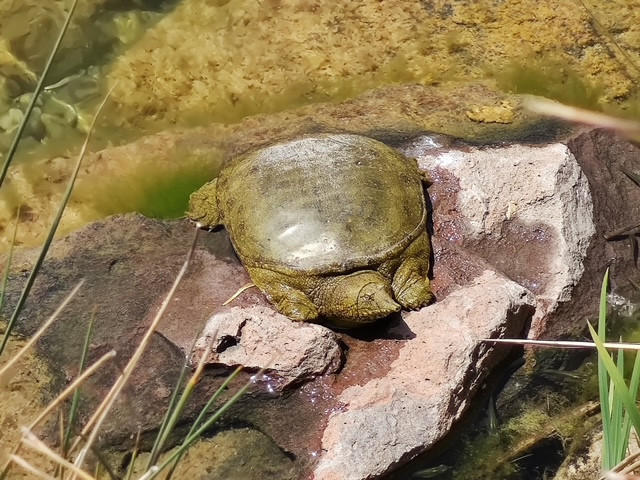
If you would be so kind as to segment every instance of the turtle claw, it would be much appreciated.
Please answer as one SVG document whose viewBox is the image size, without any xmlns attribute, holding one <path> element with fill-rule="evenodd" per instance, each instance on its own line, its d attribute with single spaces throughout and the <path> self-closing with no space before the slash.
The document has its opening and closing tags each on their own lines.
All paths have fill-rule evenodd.
<svg viewBox="0 0 640 480">
<path fill-rule="evenodd" d="M 396 298 L 398 301 L 404 308 L 414 310 L 418 309 L 428 304 L 431 300 L 433 296 L 430 287 L 428 279 L 420 278 L 416 276 L 418 278 L 412 278 L 401 287 L 395 291 Z"/>
<path fill-rule="evenodd" d="M 323 307 L 322 314 L 347 326 L 355 326 L 381 318 L 400 310 L 400 305 L 394 301 L 389 283 L 385 277 L 378 272 L 365 270 L 348 275 L 335 277 L 332 281 L 327 283 L 327 288 L 320 303 Z"/>
<path fill-rule="evenodd" d="M 380 283 L 370 283 L 363 287 L 359 293 L 356 304 L 357 314 L 358 318 L 380 318 L 400 310 L 400 306 L 393 298 L 388 290 L 388 286 Z"/>
</svg>

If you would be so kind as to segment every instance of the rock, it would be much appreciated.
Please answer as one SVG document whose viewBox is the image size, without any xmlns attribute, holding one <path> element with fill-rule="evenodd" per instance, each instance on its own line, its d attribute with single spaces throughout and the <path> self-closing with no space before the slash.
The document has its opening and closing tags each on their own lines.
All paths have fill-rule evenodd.
<svg viewBox="0 0 640 480">
<path fill-rule="evenodd" d="M 467 408 L 471 399 L 469 393 L 476 391 L 485 376 L 505 356 L 506 351 L 481 343 L 478 339 L 517 336 L 533 309 L 533 295 L 523 287 L 505 279 L 494 272 L 486 271 L 470 284 L 452 293 L 440 302 L 416 312 L 403 312 L 403 322 L 394 329 L 405 341 L 386 376 L 344 389 L 336 398 L 345 407 L 331 414 L 322 438 L 322 454 L 313 474 L 316 480 L 377 478 L 428 449 L 444 436 Z"/>
<path fill-rule="evenodd" d="M 271 378 L 271 385 L 280 390 L 290 386 L 292 382 L 301 383 L 317 376 L 337 373 L 342 363 L 342 350 L 338 343 L 338 339 L 332 331 L 319 325 L 297 322 L 293 322 L 269 307 L 235 307 L 227 311 L 213 315 L 208 321 L 202 334 L 196 343 L 194 357 L 200 360 L 208 342 L 215 341 L 215 345 L 206 361 L 208 363 L 219 363 L 232 366 L 241 365 L 254 370 L 267 367 L 267 373 Z"/>
<path fill-rule="evenodd" d="M 581 335 L 585 328 L 585 321 L 597 311 L 600 286 L 606 269 L 610 267 L 612 291 L 619 303 L 629 303 L 639 298 L 633 283 L 637 275 L 630 243 L 624 235 L 609 242 L 605 237 L 618 230 L 637 224 L 640 220 L 640 189 L 621 170 L 640 171 L 637 161 L 640 149 L 628 141 L 603 130 L 590 130 L 579 133 L 569 140 L 557 143 L 457 149 L 427 137 L 405 144 L 402 150 L 408 155 L 418 158 L 421 166 L 431 173 L 435 181 L 429 191 L 434 207 L 434 228 L 439 236 L 482 258 L 489 264 L 536 294 L 537 306 L 529 333 L 530 338 L 562 338 Z"/>
<path fill-rule="evenodd" d="M 64 312 L 62 320 L 53 324 L 38 344 L 38 354 L 50 367 L 55 376 L 54 394 L 71 378 L 75 377 L 89 317 L 95 310 L 95 322 L 89 357 L 90 363 L 111 349 L 116 349 L 117 357 L 88 382 L 83 392 L 82 413 L 86 414 L 102 400 L 141 339 L 184 261 L 195 229 L 186 222 L 165 223 L 134 215 L 112 217 L 106 221 L 93 224 L 85 229 L 54 243 L 16 325 L 16 332 L 22 335 L 31 335 L 44 320 L 82 278 L 85 282 L 79 293 Z M 153 338 L 134 374 L 135 384 L 126 389 L 116 405 L 105 427 L 105 443 L 127 442 L 133 432 L 129 427 L 139 425 L 143 432 L 154 430 L 163 415 L 185 357 L 180 342 L 173 343 L 159 331 Z M 221 294 L 229 296 L 238 288 L 233 281 L 243 282 L 244 271 L 236 261 L 235 270 L 228 265 L 233 261 L 231 246 L 225 235 L 202 237 L 192 265 L 195 273 L 201 265 L 219 282 L 226 283 L 226 287 L 217 291 Z M 35 257 L 33 250 L 15 254 L 2 315 L 5 320 L 11 314 Z M 214 304 L 206 302 L 191 304 L 200 290 L 194 288 L 192 297 L 184 297 L 184 314 L 191 321 L 180 323 L 187 343 L 192 344 L 203 322 L 214 310 Z M 212 253 L 218 257 L 218 261 L 211 262 Z M 202 280 L 202 288 L 212 283 Z M 199 260 L 205 254 L 204 266 Z M 216 297 L 207 292 L 207 299 Z"/>
<path fill-rule="evenodd" d="M 536 294 L 537 305 L 530 332 L 530 337 L 537 338 L 546 330 L 560 304 L 571 300 L 573 287 L 582 279 L 587 250 L 595 234 L 592 197 L 587 179 L 570 149 L 561 143 L 534 146 L 514 145 L 495 147 L 452 149 L 432 149 L 432 140 L 427 137 L 408 146 L 404 153 L 418 159 L 420 166 L 431 173 L 435 180 L 430 196 L 434 206 L 434 221 L 436 235 L 449 239 L 480 256 L 496 269 Z M 444 217 L 437 216 L 439 211 L 445 213 Z"/>
<path fill-rule="evenodd" d="M 554 477 L 554 480 L 577 480 L 587 478 L 599 478 L 602 474 L 602 431 L 601 426 L 593 425 L 593 430 L 585 433 L 584 438 L 580 440 L 587 445 L 579 449 L 573 449 L 560 466 Z M 629 446 L 633 446 L 632 441 Z"/>
<path fill-rule="evenodd" d="M 77 296 L 66 309 L 61 320 L 53 325 L 37 345 L 38 356 L 54 373 L 54 381 L 48 398 L 60 391 L 69 379 L 75 376 L 89 316 L 95 307 L 96 318 L 89 356 L 90 364 L 113 347 L 118 354 L 114 363 L 105 367 L 85 385 L 79 418 L 86 418 L 102 399 L 130 357 L 167 294 L 186 256 L 195 228 L 185 221 L 163 222 L 133 214 L 113 217 L 54 242 L 16 326 L 16 332 L 30 336 L 82 277 L 85 283 Z M 246 292 L 229 307 L 220 305 L 250 279 L 234 256 L 226 232 L 200 235 L 188 273 L 179 287 L 145 353 L 133 374 L 135 378 L 118 399 L 101 432 L 101 447 L 131 448 L 137 429 L 141 427 L 143 448 L 149 448 L 168 403 L 185 357 L 208 318 L 250 306 L 257 313 L 269 304 L 255 289 Z M 304 395 L 295 395 L 276 404 L 270 399 L 288 385 L 312 380 L 315 374 L 331 372 L 340 367 L 340 349 L 331 330 L 316 325 L 297 325 L 270 310 L 273 325 L 261 332 L 252 324 L 243 329 L 248 338 L 280 328 L 288 321 L 292 331 L 302 332 L 293 345 L 304 344 L 305 333 L 313 333 L 324 350 L 308 353 L 302 366 L 289 365 L 289 372 L 271 371 L 265 380 L 240 401 L 229 422 L 255 425 L 287 451 L 304 458 L 309 444 L 305 436 L 316 436 L 322 416 L 309 414 L 316 408 Z M 38 252 L 32 249 L 15 253 L 1 318 L 8 319 Z M 234 368 L 218 364 L 218 368 L 208 368 L 185 415 L 192 419 Z M 251 377 L 256 360 L 247 358 L 249 370 L 230 386 L 236 390 Z M 257 321 L 269 325 L 269 317 Z"/>
<path fill-rule="evenodd" d="M 572 290 L 572 301 L 560 302 L 554 316 L 562 321 L 548 323 L 537 335 L 549 338 L 557 338 L 584 331 L 586 318 L 595 318 L 599 302 L 599 292 L 606 268 L 610 269 L 611 299 L 620 307 L 637 303 L 640 299 L 637 287 L 638 271 L 634 259 L 633 248 L 627 236 L 621 236 L 609 241 L 605 238 L 619 229 L 640 224 L 640 188 L 623 173 L 623 168 L 633 172 L 640 172 L 640 148 L 626 140 L 604 130 L 593 130 L 577 135 L 566 144 L 576 158 L 588 181 L 593 200 L 594 210 L 593 216 L 596 229 L 586 252 L 583 275 Z"/>
<path fill-rule="evenodd" d="M 483 331 L 463 330 L 472 303 L 445 302 L 433 312 L 442 311 L 443 319 L 425 308 L 420 315 L 396 316 L 389 325 L 381 324 L 375 339 L 363 339 L 343 333 L 338 336 L 322 326 L 295 324 L 275 313 L 255 291 L 246 291 L 228 307 L 219 305 L 248 280 L 246 274 L 231 254 L 225 233 L 203 234 L 184 282 L 180 286 L 151 344 L 134 373 L 136 382 L 122 393 L 101 433 L 103 449 L 112 444 L 124 449 L 131 442 L 138 425 L 143 431 L 142 446 L 147 449 L 162 417 L 187 348 L 208 317 L 218 324 L 236 318 L 229 336 L 221 325 L 221 341 L 241 333 L 235 347 L 228 340 L 215 360 L 218 369 L 208 369 L 186 414 L 193 416 L 232 369 L 219 363 L 223 360 L 233 364 L 241 362 L 252 370 L 267 365 L 267 349 L 296 353 L 286 366 L 287 354 L 277 358 L 264 385 L 256 387 L 228 413 L 226 422 L 253 425 L 298 459 L 298 468 L 309 471 L 329 437 L 322 433 L 330 414 L 355 406 L 352 387 L 381 385 L 383 397 L 390 396 L 389 385 L 414 377 L 415 364 L 404 361 L 423 363 L 426 370 L 450 362 L 451 344 L 442 350 L 430 341 L 441 325 L 458 325 L 462 342 L 460 358 L 471 352 L 470 362 L 480 362 L 481 370 L 464 371 L 465 364 L 455 364 L 453 379 L 449 382 L 429 374 L 430 381 L 443 386 L 438 390 L 439 400 L 420 399 L 418 388 L 403 406 L 414 416 L 429 402 L 450 402 L 451 408 L 460 407 L 450 419 L 451 423 L 462 414 L 474 389 L 508 350 L 475 343 L 479 338 L 502 333 L 517 336 L 532 311 L 526 295 L 517 302 L 496 302 L 495 309 L 503 308 L 502 324 L 488 323 Z M 113 217 L 55 242 L 18 324 L 18 332 L 29 335 L 81 276 L 85 278 L 85 287 L 65 312 L 64 320 L 54 325 L 38 344 L 38 354 L 59 373 L 55 390 L 61 389 L 66 379 L 74 377 L 88 311 L 98 304 L 90 361 L 110 348 L 116 348 L 120 367 L 128 359 L 161 302 L 183 260 L 193 230 L 183 222 L 159 222 L 133 215 Z M 80 417 L 84 419 L 104 395 L 120 370 L 108 367 L 86 386 Z M 466 283 L 477 277 L 475 291 L 485 282 L 492 292 L 526 291 L 493 272 L 484 273 L 482 262 L 457 277 Z M 3 312 L 5 319 L 17 298 L 25 278 L 24 273 L 34 258 L 32 251 L 17 253 Z M 319 351 L 305 352 L 298 348 L 309 334 L 321 340 Z M 432 349 L 429 362 L 412 358 L 427 345 Z M 413 445 L 422 433 L 407 430 L 408 445 Z M 443 259 L 436 267 L 436 277 L 451 264 Z M 463 286 L 455 298 L 475 298 Z M 377 470 L 390 470 L 394 465 L 381 463 Z M 412 446 L 403 459 L 421 450 Z M 264 344 L 247 343 L 253 337 Z M 346 362 L 338 372 L 342 354 Z M 481 298 L 496 300 L 485 292 Z M 478 311 L 476 318 L 485 318 L 485 313 Z M 416 334 L 424 328 L 427 338 Z M 437 360 L 436 351 L 447 357 Z"/>
</svg>

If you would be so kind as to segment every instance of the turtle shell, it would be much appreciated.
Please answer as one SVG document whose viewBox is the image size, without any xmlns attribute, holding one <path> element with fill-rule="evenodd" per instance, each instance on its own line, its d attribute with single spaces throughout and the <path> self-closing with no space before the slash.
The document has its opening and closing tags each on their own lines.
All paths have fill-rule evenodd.
<svg viewBox="0 0 640 480">
<path fill-rule="evenodd" d="M 393 149 L 378 141 L 357 135 L 329 134 L 305 137 L 260 149 L 238 158 L 222 171 L 217 184 L 217 198 L 223 224 L 229 232 L 236 251 L 246 265 L 267 268 L 285 273 L 303 272 L 310 274 L 341 272 L 379 264 L 386 260 L 395 258 L 425 229 L 426 210 L 422 180 L 415 160 L 406 158 Z"/>
</svg>

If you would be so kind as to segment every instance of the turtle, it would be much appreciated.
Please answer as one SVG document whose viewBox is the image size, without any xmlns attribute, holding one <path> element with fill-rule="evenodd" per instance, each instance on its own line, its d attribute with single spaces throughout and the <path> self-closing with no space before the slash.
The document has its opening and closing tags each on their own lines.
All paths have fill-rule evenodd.
<svg viewBox="0 0 640 480">
<path fill-rule="evenodd" d="M 233 247 L 252 280 L 279 312 L 294 320 L 305 321 L 325 321 L 337 327 L 352 328 L 369 323 L 402 309 L 418 309 L 431 302 L 432 296 L 428 275 L 430 262 L 430 240 L 426 225 L 428 215 L 423 185 L 430 182 L 428 175 L 419 171 L 416 160 L 408 158 L 383 143 L 365 136 L 350 134 L 317 134 L 300 137 L 254 150 L 231 160 L 218 177 L 191 194 L 187 216 L 201 228 L 212 229 L 221 225 L 228 231 Z"/>
</svg>

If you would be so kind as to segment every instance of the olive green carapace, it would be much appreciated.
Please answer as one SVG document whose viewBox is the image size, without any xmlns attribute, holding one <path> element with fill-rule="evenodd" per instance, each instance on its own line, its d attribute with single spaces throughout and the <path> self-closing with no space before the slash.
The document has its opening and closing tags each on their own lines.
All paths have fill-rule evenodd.
<svg viewBox="0 0 640 480">
<path fill-rule="evenodd" d="M 321 317 L 340 327 L 354 327 L 385 316 L 402 308 L 416 309 L 426 305 L 432 298 L 428 276 L 430 244 L 426 228 L 427 213 L 422 182 L 428 181 L 418 170 L 415 160 L 407 158 L 380 142 L 357 135 L 327 134 L 305 137 L 261 149 L 238 158 L 222 171 L 219 177 L 192 194 L 188 216 L 202 227 L 224 226 L 228 231 L 235 249 L 254 282 L 267 296 L 280 312 L 295 320 L 314 320 Z"/>
</svg>

